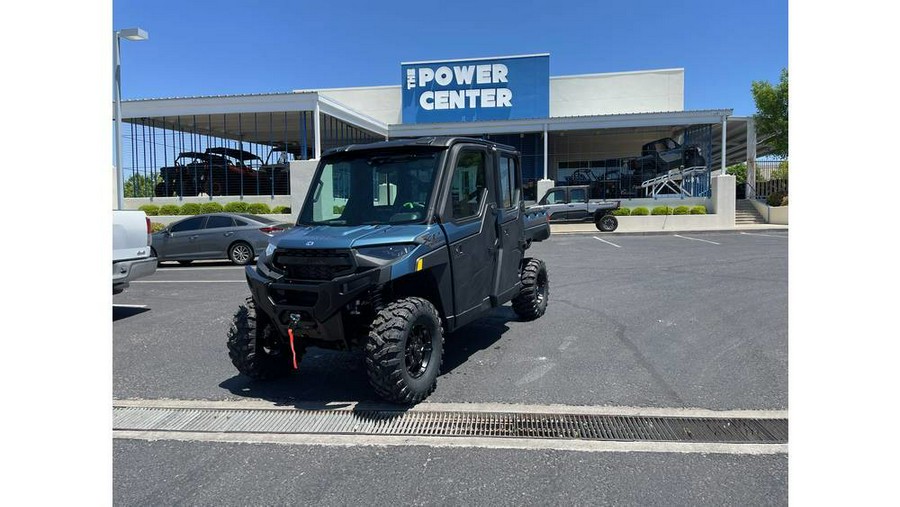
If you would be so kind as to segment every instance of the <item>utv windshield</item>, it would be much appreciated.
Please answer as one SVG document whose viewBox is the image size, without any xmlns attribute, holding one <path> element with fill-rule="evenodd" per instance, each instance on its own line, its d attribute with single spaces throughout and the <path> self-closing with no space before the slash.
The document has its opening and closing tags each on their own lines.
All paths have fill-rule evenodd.
<svg viewBox="0 0 900 507">
<path fill-rule="evenodd" d="M 298 225 L 324 225 L 347 226 L 415 223 L 427 220 L 426 211 L 432 193 L 442 151 L 430 149 L 416 149 L 407 151 L 366 152 L 348 153 L 334 156 L 325 163 L 318 179 L 313 181 L 310 187 L 312 198 L 307 200 L 298 218 Z"/>
</svg>

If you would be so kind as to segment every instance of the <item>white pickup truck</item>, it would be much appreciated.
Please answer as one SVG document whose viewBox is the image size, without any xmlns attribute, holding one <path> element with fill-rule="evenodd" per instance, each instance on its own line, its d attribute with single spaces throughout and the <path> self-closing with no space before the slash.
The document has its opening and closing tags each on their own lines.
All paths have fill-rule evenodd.
<svg viewBox="0 0 900 507">
<path fill-rule="evenodd" d="M 149 219 L 143 211 L 113 210 L 113 263 L 112 282 L 113 294 L 118 294 L 125 290 L 131 280 L 151 275 L 157 270 L 157 258 L 151 255 L 151 228 Z"/>
</svg>

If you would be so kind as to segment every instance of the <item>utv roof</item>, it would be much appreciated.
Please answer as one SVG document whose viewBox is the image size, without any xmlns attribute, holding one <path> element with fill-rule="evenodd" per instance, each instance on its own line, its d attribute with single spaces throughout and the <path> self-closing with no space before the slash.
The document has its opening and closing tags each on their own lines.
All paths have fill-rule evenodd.
<svg viewBox="0 0 900 507">
<path fill-rule="evenodd" d="M 355 144 L 334 148 L 326 151 L 323 155 L 361 151 L 366 151 L 390 149 L 398 149 L 410 147 L 430 147 L 442 149 L 450 147 L 454 144 L 462 142 L 480 144 L 489 147 L 493 147 L 511 151 L 517 151 L 514 147 L 498 143 L 483 139 L 455 136 L 439 136 L 437 137 L 426 137 L 401 139 L 363 144 Z"/>
<path fill-rule="evenodd" d="M 207 154 L 222 155 L 241 160 L 258 160 L 261 158 L 252 153 L 242 150 L 230 148 L 218 147 L 205 149 Z"/>
</svg>

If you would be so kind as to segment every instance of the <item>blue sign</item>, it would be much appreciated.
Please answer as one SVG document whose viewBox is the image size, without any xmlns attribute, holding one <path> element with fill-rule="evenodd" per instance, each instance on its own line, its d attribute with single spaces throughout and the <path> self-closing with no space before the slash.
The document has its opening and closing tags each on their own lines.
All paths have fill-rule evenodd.
<svg viewBox="0 0 900 507">
<path fill-rule="evenodd" d="M 451 122 L 543 118 L 549 117 L 549 54 L 425 62 L 402 63 L 402 120 L 403 124 L 416 123 Z"/>
</svg>

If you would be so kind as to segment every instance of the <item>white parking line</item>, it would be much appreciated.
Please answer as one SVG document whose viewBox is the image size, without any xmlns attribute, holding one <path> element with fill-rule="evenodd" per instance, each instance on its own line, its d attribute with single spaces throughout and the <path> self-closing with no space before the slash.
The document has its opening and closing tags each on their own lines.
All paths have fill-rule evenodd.
<svg viewBox="0 0 900 507">
<path fill-rule="evenodd" d="M 208 270 L 235 270 L 239 269 L 241 270 L 245 269 L 245 266 L 223 266 L 209 267 L 195 266 L 187 267 L 183 266 L 179 267 L 171 266 L 160 266 L 163 268 L 171 268 L 172 272 L 179 271 L 185 271 Z"/>
<path fill-rule="evenodd" d="M 754 233 L 742 232 L 739 234 L 745 235 L 758 236 L 771 237 L 787 239 L 789 237 L 786 235 L 774 235 L 759 233 Z"/>
<path fill-rule="evenodd" d="M 617 248 L 621 248 L 621 246 L 595 236 L 593 238 L 604 243 L 611 245 Z"/>
<path fill-rule="evenodd" d="M 114 307 L 123 308 L 145 309 L 149 307 L 146 305 L 140 305 L 120 304 L 113 304 Z"/>
<path fill-rule="evenodd" d="M 720 245 L 720 243 L 702 239 L 683 236 L 676 234 L 675 233 L 674 237 L 696 241 L 699 241 L 716 245 Z"/>
<path fill-rule="evenodd" d="M 167 283 L 246 283 L 246 280 L 141 280 L 129 282 L 135 284 Z"/>
</svg>

